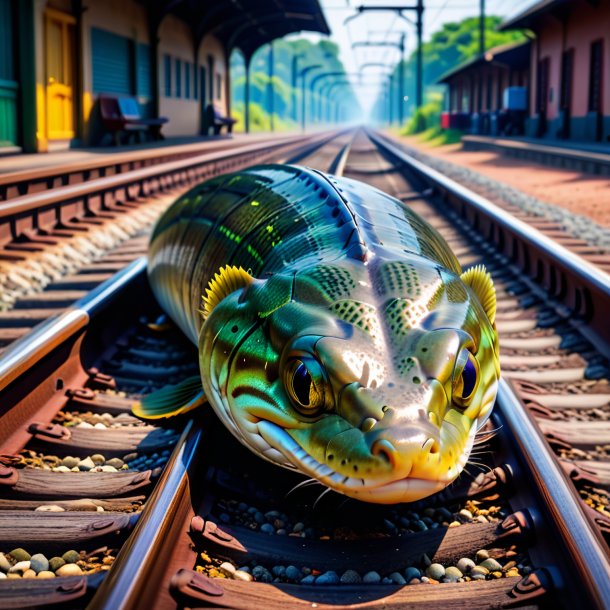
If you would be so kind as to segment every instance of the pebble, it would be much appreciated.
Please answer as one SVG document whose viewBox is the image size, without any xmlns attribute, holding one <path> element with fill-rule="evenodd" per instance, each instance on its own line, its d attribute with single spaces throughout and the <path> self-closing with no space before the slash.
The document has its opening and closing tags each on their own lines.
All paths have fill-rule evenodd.
<svg viewBox="0 0 610 610">
<path fill-rule="evenodd" d="M 301 576 L 301 571 L 296 567 L 292 565 L 288 565 L 286 569 L 285 574 L 286 579 L 290 580 L 291 581 L 299 581 Z"/>
<path fill-rule="evenodd" d="M 79 559 L 80 557 L 79 553 L 74 550 L 68 550 L 70 551 L 66 551 L 62 556 L 63 561 L 64 560 L 66 564 L 76 563 Z"/>
<path fill-rule="evenodd" d="M 484 560 L 489 558 L 489 553 L 487 550 L 483 549 L 478 551 L 477 552 L 475 558 L 477 564 L 479 564 Z"/>
<path fill-rule="evenodd" d="M 117 468 L 113 466 L 107 464 L 102 466 L 101 465 L 100 470 L 102 472 L 118 472 Z"/>
<path fill-rule="evenodd" d="M 62 459 L 62 466 L 64 466 L 69 469 L 70 469 L 77 466 L 80 461 L 77 457 L 67 456 Z"/>
<path fill-rule="evenodd" d="M 94 424 L 93 428 L 96 429 L 107 429 L 107 426 L 104 424 L 100 422 Z"/>
<path fill-rule="evenodd" d="M 322 574 L 316 578 L 315 583 L 317 585 L 329 585 L 338 584 L 340 581 L 339 577 L 336 572 L 332 571 L 327 571 Z"/>
<path fill-rule="evenodd" d="M 446 567 L 445 574 L 445 578 L 450 582 L 457 582 L 457 580 L 463 577 L 462 573 L 458 568 L 454 566 Z"/>
<path fill-rule="evenodd" d="M 421 573 L 419 569 L 415 567 L 407 567 L 404 572 L 404 575 L 407 582 L 409 582 L 413 579 L 418 579 L 421 577 Z"/>
<path fill-rule="evenodd" d="M 2 573 L 6 572 L 10 569 L 11 565 L 10 561 L 7 559 L 4 553 L 0 553 L 0 570 Z"/>
<path fill-rule="evenodd" d="M 46 570 L 48 571 L 42 571 L 38 573 L 37 577 L 39 578 L 46 579 L 55 578 L 55 574 L 51 571 Z"/>
<path fill-rule="evenodd" d="M 236 570 L 232 577 L 236 580 L 246 581 L 250 581 L 254 580 L 252 574 L 241 569 L 237 570 Z"/>
<path fill-rule="evenodd" d="M 77 564 L 73 563 L 67 563 L 56 570 L 56 575 L 61 577 L 66 576 L 71 576 L 82 575 L 83 573 L 81 569 Z"/>
<path fill-rule="evenodd" d="M 7 576 L 4 572 L 0 572 L 0 579 L 6 579 L 7 577 Z"/>
<path fill-rule="evenodd" d="M 96 466 L 99 466 L 104 465 L 105 461 L 105 457 L 101 454 L 92 454 L 91 459 Z"/>
<path fill-rule="evenodd" d="M 31 569 L 29 569 L 24 572 L 22 577 L 25 578 L 36 578 L 37 575 L 35 571 Z"/>
<path fill-rule="evenodd" d="M 261 524 L 260 531 L 269 534 L 274 534 L 275 532 L 274 526 L 268 523 Z"/>
<path fill-rule="evenodd" d="M 388 577 L 393 584 L 401 585 L 405 585 L 407 581 L 405 579 L 401 574 L 397 572 L 392 572 Z"/>
<path fill-rule="evenodd" d="M 267 569 L 262 566 L 255 566 L 252 571 L 252 575 L 256 581 L 267 583 L 273 582 L 273 578 L 271 574 Z"/>
<path fill-rule="evenodd" d="M 219 566 L 219 570 L 224 574 L 230 578 L 232 578 L 235 574 L 236 573 L 236 569 L 234 565 L 229 562 L 224 562 Z"/>
<path fill-rule="evenodd" d="M 500 571 L 502 570 L 502 566 L 494 559 L 492 558 L 488 558 L 481 562 L 479 565 L 486 568 L 491 572 Z"/>
<path fill-rule="evenodd" d="M 17 573 L 24 572 L 29 569 L 30 569 L 30 565 L 31 565 L 29 560 L 25 561 L 20 561 L 18 562 L 9 569 L 9 573 Z"/>
<path fill-rule="evenodd" d="M 464 574 L 464 573 L 468 573 L 471 569 L 475 567 L 475 562 L 468 558 L 461 558 L 457 563 L 457 569 Z"/>
<path fill-rule="evenodd" d="M 30 562 L 30 566 L 36 573 L 40 573 L 42 571 L 48 571 L 49 567 L 49 561 L 44 555 L 39 553 L 32 556 Z"/>
<path fill-rule="evenodd" d="M 138 454 L 136 452 L 125 455 L 124 458 L 123 458 L 125 462 L 130 462 L 138 458 Z"/>
<path fill-rule="evenodd" d="M 426 570 L 426 575 L 430 578 L 440 581 L 440 580 L 445 574 L 445 569 L 443 565 L 436 563 L 432 563 Z"/>
<path fill-rule="evenodd" d="M 18 562 L 23 561 L 28 561 L 31 559 L 31 555 L 28 552 L 21 548 L 16 548 L 9 553 L 14 560 Z"/>
<path fill-rule="evenodd" d="M 59 465 L 61 466 L 54 467 L 52 470 L 56 472 L 68 472 L 72 471 L 68 467 L 64 465 Z"/>
<path fill-rule="evenodd" d="M 378 572 L 374 571 L 369 571 L 362 577 L 362 581 L 366 583 L 378 583 L 382 580 Z"/>
<path fill-rule="evenodd" d="M 41 506 L 36 507 L 35 512 L 65 512 L 65 509 L 63 507 L 56 505 L 41 505 Z"/>
<path fill-rule="evenodd" d="M 90 470 L 95 467 L 95 465 L 89 456 L 83 460 L 79 461 L 77 465 L 78 469 L 82 471 L 86 471 Z"/>
<path fill-rule="evenodd" d="M 124 464 L 124 461 L 119 458 L 112 458 L 106 462 L 106 465 L 111 466 L 117 469 L 117 470 L 121 469 Z"/>
<path fill-rule="evenodd" d="M 87 422 L 83 421 L 82 421 L 75 426 L 76 428 L 87 429 L 93 429 L 94 427 L 93 425 Z"/>
<path fill-rule="evenodd" d="M 442 522 L 449 522 L 453 519 L 453 515 L 446 507 L 442 507 L 436 510 L 436 515 L 438 519 Z"/>
<path fill-rule="evenodd" d="M 311 574 L 306 576 L 301 580 L 301 584 L 304 585 L 314 584 L 315 581 L 315 577 Z"/>
<path fill-rule="evenodd" d="M 431 565 L 432 563 L 432 562 L 428 556 L 428 555 L 424 553 L 422 556 L 421 561 L 422 564 L 427 567 Z"/>
<path fill-rule="evenodd" d="M 354 570 L 348 569 L 341 575 L 340 582 L 344 584 L 356 584 L 361 582 L 361 578 L 358 572 Z"/>
<path fill-rule="evenodd" d="M 272 567 L 272 574 L 277 577 L 282 578 L 285 576 L 286 570 L 285 566 L 279 565 Z"/>
<path fill-rule="evenodd" d="M 426 584 L 430 582 L 430 579 L 426 576 L 422 576 L 420 580 L 421 582 Z"/>
<path fill-rule="evenodd" d="M 473 518 L 473 514 L 469 510 L 464 508 L 459 511 L 459 515 L 469 520 L 472 520 Z"/>
<path fill-rule="evenodd" d="M 51 571 L 55 572 L 66 563 L 61 557 L 54 557 L 49 560 L 49 566 Z"/>
<path fill-rule="evenodd" d="M 486 567 L 482 566 L 476 566 L 470 570 L 470 575 L 473 577 L 477 576 L 481 576 L 485 577 L 488 573 L 489 575 L 489 571 Z"/>
<path fill-rule="evenodd" d="M 298 522 L 293 526 L 292 531 L 295 533 L 299 533 L 303 531 L 305 527 L 305 526 L 302 522 Z"/>
</svg>

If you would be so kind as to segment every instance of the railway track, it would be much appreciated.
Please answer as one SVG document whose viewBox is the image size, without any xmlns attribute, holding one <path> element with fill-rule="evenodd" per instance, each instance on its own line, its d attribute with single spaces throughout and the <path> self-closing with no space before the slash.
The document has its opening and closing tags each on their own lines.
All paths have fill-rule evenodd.
<svg viewBox="0 0 610 610">
<path fill-rule="evenodd" d="M 270 143 L 269 137 L 255 137 L 251 143 L 236 145 L 226 138 L 212 143 L 172 147 L 118 154 L 71 165 L 0 175 L 0 193 L 8 199 L 0 209 L 0 353 L 15 340 L 29 333 L 33 326 L 69 305 L 134 260 L 146 254 L 147 237 L 151 224 L 167 206 L 195 182 L 257 162 L 284 160 L 303 154 L 328 139 L 327 134 L 311 137 L 283 137 Z"/>
<path fill-rule="evenodd" d="M 0 504 L 0 552 L 7 553 L 13 576 L 0 582 L 1 607 L 58 603 L 111 609 L 139 607 L 319 607 L 355 604 L 365 607 L 609 607 L 607 552 L 602 537 L 606 511 L 596 505 L 593 520 L 585 509 L 591 487 L 603 495 L 603 481 L 576 480 L 580 495 L 565 476 L 582 465 L 571 459 L 562 471 L 539 432 L 545 411 L 525 408 L 510 386 L 523 390 L 518 375 L 537 365 L 527 357 L 554 356 L 538 361 L 542 370 L 560 371 L 566 354 L 581 348 L 578 358 L 600 356 L 591 342 L 604 346 L 603 332 L 597 328 L 596 300 L 587 296 L 588 318 L 566 333 L 572 343 L 563 348 L 550 330 L 565 331 L 549 311 L 567 312 L 567 303 L 552 302 L 505 257 L 474 234 L 464 201 L 454 209 L 417 189 L 423 175 L 405 180 L 406 162 L 375 136 L 359 132 L 353 139 L 346 134 L 301 157 L 299 162 L 364 180 L 400 198 L 443 232 L 464 265 L 484 258 L 498 289 L 498 317 L 505 377 L 492 423 L 468 471 L 450 489 L 426 501 L 393 507 L 368 506 L 300 484 L 300 478 L 262 463 L 243 450 L 210 414 L 174 421 L 164 428 L 143 425 L 128 414 L 129 397 L 147 392 L 190 372 L 197 361 L 193 351 L 160 316 L 145 282 L 143 260 L 138 260 L 111 281 L 6 351 L 0 360 L 1 387 L 0 446 L 2 457 Z M 64 562 L 48 580 L 15 576 L 65 555 Z M 588 415 L 586 409 L 554 407 L 570 417 Z M 548 396 L 563 396 L 551 380 Z M 572 459 L 576 443 L 563 456 Z M 106 463 L 119 472 L 102 470 Z M 90 497 L 101 488 L 103 497 Z"/>
</svg>

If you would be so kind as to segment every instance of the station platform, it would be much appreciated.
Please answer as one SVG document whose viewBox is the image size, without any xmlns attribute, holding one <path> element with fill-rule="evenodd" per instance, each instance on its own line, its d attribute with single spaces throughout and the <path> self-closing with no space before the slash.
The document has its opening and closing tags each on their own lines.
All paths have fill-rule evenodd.
<svg viewBox="0 0 610 610">
<path fill-rule="evenodd" d="M 462 146 L 465 151 L 489 151 L 498 152 L 511 157 L 533 161 L 547 165 L 600 175 L 610 175 L 610 144 L 573 141 L 553 141 L 521 137 L 500 138 L 480 135 L 467 135 L 462 137 Z"/>
<path fill-rule="evenodd" d="M 182 137 L 172 137 L 159 141 L 120 146 L 94 147 L 87 147 L 33 154 L 16 154 L 0 156 L 0 175 L 24 171 L 41 170 L 52 167 L 99 160 L 111 157 L 118 163 L 129 160 L 135 156 L 142 158 L 163 154 L 171 155 L 178 152 L 188 154 L 211 152 L 220 148 L 226 148 L 275 139 L 277 134 L 269 133 L 251 134 L 239 133 L 234 134 L 214 136 Z"/>
</svg>

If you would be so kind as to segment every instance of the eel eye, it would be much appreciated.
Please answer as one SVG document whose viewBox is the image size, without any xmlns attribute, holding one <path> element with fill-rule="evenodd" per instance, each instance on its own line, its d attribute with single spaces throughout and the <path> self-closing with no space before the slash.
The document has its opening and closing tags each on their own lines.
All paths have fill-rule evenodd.
<svg viewBox="0 0 610 610">
<path fill-rule="evenodd" d="M 287 388 L 296 409 L 304 415 L 315 415 L 324 408 L 325 402 L 325 389 L 326 383 L 320 366 L 316 360 L 312 359 L 303 360 L 295 359 L 288 368 Z"/>
<path fill-rule="evenodd" d="M 467 350 L 462 350 L 460 355 L 454 372 L 453 393 L 453 400 L 458 406 L 466 407 L 473 396 L 478 385 L 479 375 L 479 368 L 478 363 L 474 355 Z"/>
</svg>

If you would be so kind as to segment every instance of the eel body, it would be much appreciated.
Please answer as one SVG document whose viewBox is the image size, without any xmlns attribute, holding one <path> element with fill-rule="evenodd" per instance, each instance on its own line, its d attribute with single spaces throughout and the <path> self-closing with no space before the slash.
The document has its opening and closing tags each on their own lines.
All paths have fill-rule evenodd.
<svg viewBox="0 0 610 610">
<path fill-rule="evenodd" d="M 488 418 L 495 399 L 499 372 L 494 289 L 488 273 L 480 266 L 464 272 L 442 236 L 401 202 L 365 184 L 300 167 L 268 165 L 214 178 L 193 188 L 166 211 L 154 228 L 149 251 L 149 277 L 154 294 L 165 311 L 199 347 L 201 385 L 206 400 L 236 437 L 258 455 L 286 467 L 296 469 L 343 494 L 371 502 L 390 503 L 415 500 L 442 489 L 456 478 L 466 464 L 478 427 Z M 142 416 L 165 416 L 181 410 L 173 404 L 147 408 L 145 400 L 135 411 Z"/>
</svg>

